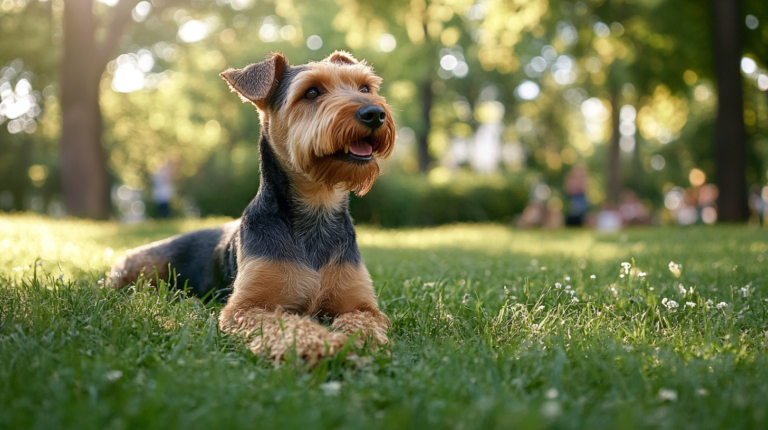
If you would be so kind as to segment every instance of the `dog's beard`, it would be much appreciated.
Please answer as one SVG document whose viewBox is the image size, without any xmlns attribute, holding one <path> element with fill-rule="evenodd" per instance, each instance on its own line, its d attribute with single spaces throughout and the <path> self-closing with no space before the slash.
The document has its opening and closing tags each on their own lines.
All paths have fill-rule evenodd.
<svg viewBox="0 0 768 430">
<path fill-rule="evenodd" d="M 338 159 L 333 155 L 329 155 L 318 159 L 314 162 L 309 173 L 313 180 L 331 187 L 341 184 L 347 189 L 354 192 L 358 196 L 363 196 L 369 191 L 379 175 L 380 171 L 378 163 L 375 159 L 366 162 L 346 161 Z"/>
<path fill-rule="evenodd" d="M 352 191 L 358 196 L 363 196 L 370 190 L 380 173 L 378 159 L 387 157 L 391 154 L 395 137 L 395 129 L 394 124 L 390 119 L 381 128 L 372 134 L 368 129 L 353 121 L 337 120 L 328 132 L 320 134 L 317 141 L 327 142 L 323 145 L 318 145 L 309 158 L 308 163 L 303 170 L 314 181 L 331 187 L 342 185 L 348 190 Z M 370 158 L 366 159 L 353 154 L 352 144 L 365 145 L 370 145 Z"/>
<path fill-rule="evenodd" d="M 319 111 L 297 110 L 288 117 L 286 128 L 290 131 L 288 135 L 289 159 L 295 169 L 313 181 L 331 187 L 341 186 L 359 196 L 366 194 L 378 177 L 380 172 L 378 160 L 388 157 L 393 149 L 396 131 L 387 105 L 383 106 L 387 114 L 387 121 L 373 133 L 356 119 L 356 113 L 361 106 L 351 103 L 345 98 L 340 97 L 324 102 Z"/>
</svg>

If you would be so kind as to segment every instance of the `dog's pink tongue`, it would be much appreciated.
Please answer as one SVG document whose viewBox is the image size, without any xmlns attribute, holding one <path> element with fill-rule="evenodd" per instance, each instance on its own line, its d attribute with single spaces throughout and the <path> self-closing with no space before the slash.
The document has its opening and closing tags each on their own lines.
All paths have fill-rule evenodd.
<svg viewBox="0 0 768 430">
<path fill-rule="evenodd" d="M 372 146 L 365 142 L 358 142 L 350 144 L 349 149 L 352 154 L 359 156 L 370 156 L 372 153 Z"/>
</svg>

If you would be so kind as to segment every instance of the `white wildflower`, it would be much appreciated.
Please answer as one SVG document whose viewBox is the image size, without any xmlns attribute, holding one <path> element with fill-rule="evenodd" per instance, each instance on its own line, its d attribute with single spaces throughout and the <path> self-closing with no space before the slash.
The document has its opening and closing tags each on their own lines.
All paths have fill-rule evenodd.
<svg viewBox="0 0 768 430">
<path fill-rule="evenodd" d="M 687 294 L 687 291 L 685 287 L 681 284 L 679 284 L 678 287 L 680 291 L 681 295 L 683 295 L 683 296 Z"/>
<path fill-rule="evenodd" d="M 689 302 L 691 301 L 687 302 L 686 302 L 685 306 L 691 308 L 693 308 L 697 305 L 693 302 Z"/>
<path fill-rule="evenodd" d="M 627 262 L 622 262 L 621 265 L 625 270 L 627 270 L 631 268 L 631 263 Z"/>
<path fill-rule="evenodd" d="M 678 277 L 680 277 L 681 273 L 682 265 L 680 264 L 674 263 L 672 260 L 669 264 L 669 269 L 673 275 L 677 278 Z"/>
<path fill-rule="evenodd" d="M 592 279 L 596 279 L 596 274 L 595 276 L 594 274 L 589 277 Z"/>
<path fill-rule="evenodd" d="M 565 276 L 565 278 L 563 278 L 567 281 L 570 281 L 571 278 L 569 276 Z"/>
<path fill-rule="evenodd" d="M 661 303 L 666 306 L 666 304 L 668 301 L 668 300 L 665 296 L 665 299 L 664 297 Z"/>
<path fill-rule="evenodd" d="M 559 402 L 552 400 L 548 400 L 543 403 L 541 407 L 541 413 L 545 418 L 550 419 L 554 419 L 560 416 L 562 412 L 562 408 Z"/>
<path fill-rule="evenodd" d="M 558 390 L 555 388 L 550 388 L 550 389 L 546 391 L 545 396 L 548 399 L 552 400 L 557 398 L 559 394 Z"/>
<path fill-rule="evenodd" d="M 579 301 L 579 299 L 575 297 L 574 296 L 571 300 L 572 303 L 578 303 Z"/>
<path fill-rule="evenodd" d="M 654 287 L 650 287 L 649 289 L 650 291 L 654 291 Z"/>
<path fill-rule="evenodd" d="M 729 305 L 725 302 L 721 302 L 716 305 L 717 310 L 718 309 L 724 309 Z"/>
<path fill-rule="evenodd" d="M 749 292 L 749 285 L 745 286 L 740 289 L 743 295 L 743 297 L 747 297 L 747 296 Z"/>
<path fill-rule="evenodd" d="M 560 289 L 562 286 L 563 285 L 559 283 L 555 283 L 555 287 L 556 289 Z"/>
<path fill-rule="evenodd" d="M 505 287 L 504 285 L 503 289 L 506 297 L 507 296 L 509 295 L 509 291 L 506 285 Z"/>
<path fill-rule="evenodd" d="M 640 277 L 644 277 L 647 276 L 647 273 L 645 272 L 641 272 L 637 275 Z"/>
<path fill-rule="evenodd" d="M 565 288 L 566 290 L 570 290 L 572 287 L 569 285 L 568 284 Z"/>
<path fill-rule="evenodd" d="M 672 300 L 667 300 L 667 301 L 662 303 L 669 309 L 675 309 L 679 307 L 679 305 L 676 301 Z"/>
<path fill-rule="evenodd" d="M 111 382 L 117 381 L 119 379 L 123 376 L 123 372 L 119 370 L 111 370 L 113 371 L 109 371 L 105 374 L 105 378 Z"/>
<path fill-rule="evenodd" d="M 338 381 L 330 381 L 320 385 L 321 390 L 323 391 L 325 395 L 330 397 L 333 396 L 337 396 L 340 392 L 342 384 Z"/>
<path fill-rule="evenodd" d="M 543 306 L 539 306 L 537 309 L 537 311 L 541 311 L 545 309 L 545 306 L 541 305 Z"/>
<path fill-rule="evenodd" d="M 566 290 L 565 293 L 570 294 L 572 297 L 575 293 L 575 291 L 574 290 Z"/>
<path fill-rule="evenodd" d="M 710 299 L 708 299 L 705 304 L 707 309 L 711 309 L 714 305 L 714 302 Z"/>
<path fill-rule="evenodd" d="M 658 397 L 663 401 L 665 401 L 676 402 L 678 398 L 677 392 L 676 391 L 671 389 L 661 388 L 658 393 Z"/>
<path fill-rule="evenodd" d="M 620 274 L 620 278 L 624 278 L 626 276 L 624 274 Z"/>
</svg>

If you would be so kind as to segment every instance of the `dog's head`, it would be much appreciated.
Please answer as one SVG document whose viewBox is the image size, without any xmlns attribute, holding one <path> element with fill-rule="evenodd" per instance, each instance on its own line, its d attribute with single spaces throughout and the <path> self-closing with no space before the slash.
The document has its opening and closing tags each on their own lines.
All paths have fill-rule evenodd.
<svg viewBox="0 0 768 430">
<path fill-rule="evenodd" d="M 260 113 L 262 127 L 275 151 L 286 166 L 314 182 L 333 187 L 341 185 L 359 195 L 365 194 L 379 175 L 378 160 L 389 156 L 393 148 L 396 132 L 390 109 L 384 97 L 377 95 L 382 81 L 365 61 L 358 61 L 346 52 L 337 51 L 321 61 L 298 66 L 289 66 L 286 57 L 279 53 L 269 54 L 264 61 L 247 66 L 242 69 L 229 69 L 221 73 L 233 92 L 237 93 L 243 101 L 252 103 Z"/>
</svg>

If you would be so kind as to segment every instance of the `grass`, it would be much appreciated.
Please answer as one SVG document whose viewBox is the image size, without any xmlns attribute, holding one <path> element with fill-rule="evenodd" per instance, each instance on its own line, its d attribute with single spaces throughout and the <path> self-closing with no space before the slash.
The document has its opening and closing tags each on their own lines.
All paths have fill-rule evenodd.
<svg viewBox="0 0 768 430">
<path fill-rule="evenodd" d="M 0 429 L 79 429 L 334 428 L 365 429 L 420 428 L 675 428 L 768 428 L 768 230 L 733 226 L 639 229 L 606 236 L 586 231 L 516 231 L 500 225 L 459 225 L 425 229 L 392 230 L 358 227 L 359 243 L 378 290 L 380 305 L 391 318 L 392 355 L 362 350 L 354 362 L 331 357 L 312 370 L 293 360 L 278 366 L 249 352 L 240 340 L 216 331 L 216 307 L 162 288 L 115 292 L 100 287 L 99 278 L 125 249 L 179 232 L 219 223 L 224 220 L 178 221 L 135 226 L 5 215 L 0 217 Z M 677 278 L 669 266 L 671 261 L 682 265 Z"/>
</svg>

